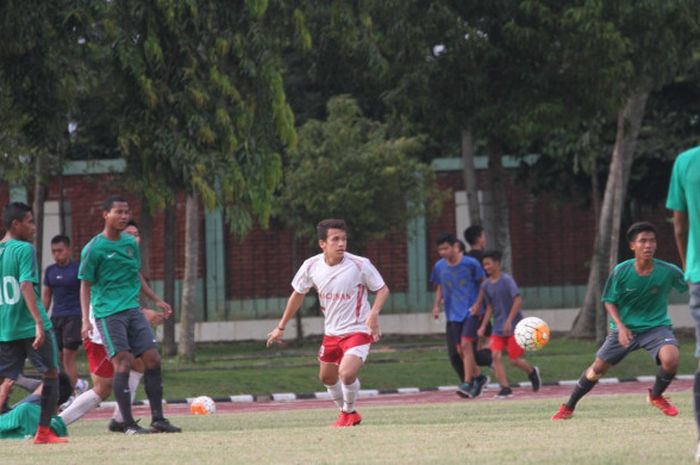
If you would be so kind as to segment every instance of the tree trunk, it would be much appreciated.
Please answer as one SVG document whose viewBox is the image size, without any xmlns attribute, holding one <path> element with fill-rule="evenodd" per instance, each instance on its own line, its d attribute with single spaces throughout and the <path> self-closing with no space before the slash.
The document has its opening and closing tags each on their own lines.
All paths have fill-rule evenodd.
<svg viewBox="0 0 700 465">
<path fill-rule="evenodd" d="M 146 281 L 150 283 L 152 273 L 151 266 L 152 232 L 152 218 L 149 205 L 145 195 L 140 198 L 141 208 L 139 220 L 140 246 L 139 248 L 141 253 L 141 272 Z M 144 297 L 140 296 L 141 305 L 147 307 L 152 304 Z"/>
<path fill-rule="evenodd" d="M 186 207 L 185 230 L 185 266 L 182 290 L 182 302 L 178 351 L 179 358 L 194 362 L 194 335 L 196 316 L 196 286 L 198 262 L 199 229 L 198 208 L 198 199 L 196 193 L 187 196 Z"/>
<path fill-rule="evenodd" d="M 173 316 L 164 321 L 163 333 L 162 350 L 164 355 L 171 356 L 176 355 L 175 332 L 175 319 L 176 315 L 175 290 L 175 274 L 176 220 L 177 212 L 176 214 L 177 202 L 168 202 L 165 209 L 164 228 L 165 233 L 164 242 L 164 298 L 173 308 Z"/>
<path fill-rule="evenodd" d="M 36 156 L 35 166 L 34 189 L 34 196 L 32 210 L 36 227 L 34 241 L 37 265 L 40 273 L 43 269 L 42 265 L 43 259 L 43 242 L 44 220 L 44 204 L 46 196 L 46 187 L 44 181 L 44 158 L 40 154 Z"/>
<path fill-rule="evenodd" d="M 602 204 L 594 246 L 594 250 L 584 303 L 571 329 L 571 337 L 595 337 L 598 342 L 602 342 L 607 333 L 607 315 L 601 301 L 602 291 L 610 270 L 617 262 L 621 220 L 628 183 L 639 133 L 649 92 L 648 87 L 630 97 L 618 113 L 615 145 L 613 149 L 609 172 Z"/>
<path fill-rule="evenodd" d="M 461 152 L 463 164 L 463 174 L 469 214 L 469 219 L 470 225 L 478 224 L 482 223 L 481 215 L 478 196 L 478 189 L 476 177 L 476 171 L 474 161 L 474 150 L 473 136 L 470 128 L 466 128 L 461 131 Z"/>
<path fill-rule="evenodd" d="M 485 228 L 490 234 L 489 240 L 491 244 L 490 248 L 498 250 L 502 253 L 502 264 L 504 270 L 511 271 L 511 259 L 508 206 L 506 195 L 506 174 L 503 168 L 502 159 L 502 149 L 499 142 L 492 140 L 489 143 L 489 156 L 488 173 L 490 196 L 492 206 L 491 211 L 490 218 L 484 222 L 487 223 Z"/>
</svg>

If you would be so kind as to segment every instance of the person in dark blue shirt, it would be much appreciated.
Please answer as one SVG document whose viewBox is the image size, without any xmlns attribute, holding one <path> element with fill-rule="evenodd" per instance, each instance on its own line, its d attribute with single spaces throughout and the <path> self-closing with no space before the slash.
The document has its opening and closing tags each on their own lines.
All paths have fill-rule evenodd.
<svg viewBox="0 0 700 465">
<path fill-rule="evenodd" d="M 59 359 L 65 371 L 71 379 L 71 383 L 74 388 L 78 378 L 76 359 L 77 351 L 82 344 L 81 331 L 82 318 L 80 303 L 80 282 L 77 277 L 80 262 L 72 260 L 71 256 L 70 239 L 64 235 L 56 235 L 51 242 L 51 250 L 55 263 L 46 268 L 42 293 L 42 302 L 47 311 L 53 302 L 51 317 L 59 351 Z"/>
<path fill-rule="evenodd" d="M 488 380 L 480 371 L 475 359 L 474 347 L 483 314 L 470 315 L 470 307 L 476 302 L 479 292 L 480 284 L 484 277 L 484 273 L 480 263 L 471 257 L 465 256 L 460 252 L 458 243 L 454 234 L 442 234 L 436 242 L 438 254 L 442 257 L 435 265 L 430 279 L 436 286 L 436 294 L 432 312 L 435 319 L 439 318 L 440 304 L 443 300 L 447 322 L 446 331 L 449 357 L 454 369 L 462 379 L 457 393 L 464 397 L 477 397 Z"/>
</svg>

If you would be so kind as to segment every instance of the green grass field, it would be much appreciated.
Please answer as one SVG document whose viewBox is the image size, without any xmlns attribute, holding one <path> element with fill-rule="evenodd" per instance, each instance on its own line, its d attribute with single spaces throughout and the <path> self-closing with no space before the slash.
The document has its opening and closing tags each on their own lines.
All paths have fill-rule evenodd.
<svg viewBox="0 0 700 465">
<path fill-rule="evenodd" d="M 215 464 L 288 464 L 308 465 L 325 464 L 478 464 L 482 465 L 499 464 L 536 465 L 551 464 L 606 464 L 625 465 L 652 464 L 691 464 L 695 448 L 695 435 L 690 393 L 673 395 L 682 414 L 674 418 L 665 417 L 647 405 L 643 395 L 590 396 L 582 401 L 573 420 L 553 423 L 549 418 L 562 399 L 515 400 L 487 402 L 467 402 L 401 407 L 366 407 L 362 409 L 365 420 L 360 427 L 341 429 L 327 428 L 337 415 L 335 409 L 287 411 L 264 413 L 218 414 L 207 417 L 176 417 L 177 423 L 185 429 L 183 434 L 128 437 L 106 432 L 104 420 L 86 420 L 76 423 L 71 429 L 71 443 L 67 445 L 35 446 L 28 441 L 7 440 L 2 443 L 0 464 L 7 465 L 35 463 L 61 464 L 145 464 L 154 465 Z"/>
</svg>

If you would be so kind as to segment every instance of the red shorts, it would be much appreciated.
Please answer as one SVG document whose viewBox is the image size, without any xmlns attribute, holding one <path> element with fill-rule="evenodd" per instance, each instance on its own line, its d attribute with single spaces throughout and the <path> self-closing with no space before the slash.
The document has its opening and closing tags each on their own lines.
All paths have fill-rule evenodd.
<svg viewBox="0 0 700 465">
<path fill-rule="evenodd" d="M 523 348 L 519 346 L 515 340 L 514 336 L 502 336 L 492 335 L 491 338 L 491 348 L 490 346 L 492 352 L 501 352 L 505 349 L 507 349 L 509 359 L 514 360 L 520 358 L 525 352 Z"/>
<path fill-rule="evenodd" d="M 103 345 L 94 343 L 88 339 L 83 339 L 83 345 L 85 349 L 90 373 L 105 378 L 112 378 L 114 374 L 114 369 L 112 364 L 108 357 Z"/>
<path fill-rule="evenodd" d="M 355 347 L 367 345 L 372 343 L 372 335 L 365 333 L 354 333 L 343 336 L 324 336 L 318 357 L 321 362 L 340 364 L 344 354 L 349 350 Z"/>
</svg>

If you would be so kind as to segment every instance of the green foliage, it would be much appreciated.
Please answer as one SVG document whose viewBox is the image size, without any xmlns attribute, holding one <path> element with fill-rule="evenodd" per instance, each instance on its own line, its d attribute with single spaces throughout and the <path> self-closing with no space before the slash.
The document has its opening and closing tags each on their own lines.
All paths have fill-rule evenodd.
<svg viewBox="0 0 700 465">
<path fill-rule="evenodd" d="M 119 106 L 116 128 L 121 152 L 127 159 L 132 188 L 148 193 L 155 199 L 153 207 L 162 206 L 164 198 L 179 189 L 198 193 L 206 208 L 223 207 L 232 230 L 241 234 L 251 227 L 255 218 L 267 225 L 273 192 L 281 178 L 280 150 L 295 143 L 294 118 L 284 93 L 277 49 L 277 36 L 282 34 L 266 16 L 276 14 L 265 0 L 194 2 L 156 1 L 121 1 L 106 7 L 105 46 L 114 50 L 112 67 L 118 87 L 124 90 L 124 97 Z"/>
<path fill-rule="evenodd" d="M 430 167 L 417 161 L 417 156 L 424 147 L 419 137 L 389 137 L 387 125 L 369 119 L 363 116 L 355 100 L 347 96 L 331 98 L 328 104 L 326 121 L 308 120 L 299 131 L 299 144 L 289 152 L 278 213 L 298 236 L 311 240 L 315 235 L 315 226 L 321 219 L 335 217 L 346 219 L 351 228 L 351 245 L 360 249 L 371 239 L 382 237 L 390 232 L 403 230 L 408 219 L 424 213 L 433 213 L 442 196 L 436 192 L 433 173 Z"/>
</svg>

